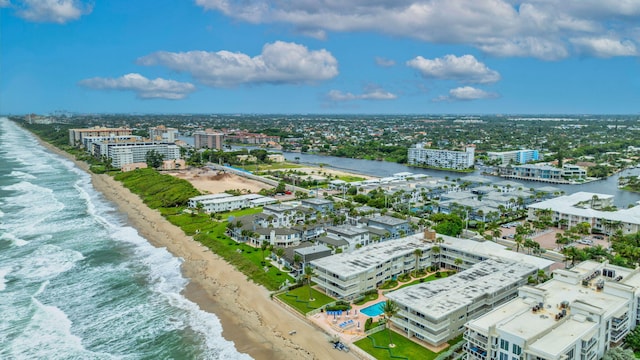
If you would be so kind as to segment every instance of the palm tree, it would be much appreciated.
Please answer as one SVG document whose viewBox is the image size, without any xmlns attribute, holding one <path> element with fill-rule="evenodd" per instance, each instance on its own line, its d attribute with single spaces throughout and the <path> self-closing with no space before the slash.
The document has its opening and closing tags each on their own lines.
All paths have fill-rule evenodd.
<svg viewBox="0 0 640 360">
<path fill-rule="evenodd" d="M 295 253 L 293 259 L 293 261 L 294 265 L 298 265 L 302 260 L 302 257 L 299 255 L 301 254 Z"/>
<path fill-rule="evenodd" d="M 434 256 L 434 257 L 437 256 L 438 260 L 434 262 L 439 269 L 439 255 L 441 250 L 442 249 L 438 246 L 433 246 L 431 249 Z"/>
<path fill-rule="evenodd" d="M 419 265 L 419 261 L 423 254 L 423 251 L 420 249 L 416 249 L 414 250 L 415 262 L 415 269 L 414 269 L 416 278 L 418 275 Z"/>
<path fill-rule="evenodd" d="M 520 252 L 519 251 L 520 246 L 524 244 L 524 238 L 522 234 L 515 234 L 514 239 L 514 241 L 516 245 L 516 252 Z"/>
<path fill-rule="evenodd" d="M 268 248 L 269 244 L 267 241 L 264 241 L 261 243 L 262 257 L 263 262 L 265 258 L 265 253 L 264 253 L 267 248 Z"/>
<path fill-rule="evenodd" d="M 460 266 L 463 262 L 464 261 L 460 258 L 456 258 L 454 261 L 454 263 L 458 269 L 459 271 L 460 267 Z"/>
<path fill-rule="evenodd" d="M 492 235 L 494 239 L 494 240 L 500 238 L 501 234 L 502 234 L 500 229 L 498 228 L 494 228 L 492 231 Z"/>
<path fill-rule="evenodd" d="M 304 267 L 304 278 L 307 283 L 309 291 L 309 302 L 315 301 L 315 300 L 312 296 L 311 279 L 316 275 L 312 267 L 308 265 Z"/>
<path fill-rule="evenodd" d="M 279 265 L 281 260 L 281 259 L 285 252 L 284 248 L 278 247 L 275 252 L 278 259 L 277 261 Z"/>
<path fill-rule="evenodd" d="M 384 314 L 386 319 L 386 323 L 385 323 L 387 330 L 389 334 L 389 347 L 391 348 L 395 347 L 395 343 L 394 345 L 392 341 L 390 326 L 391 326 L 391 319 L 399 310 L 398 306 L 393 300 L 388 299 L 383 305 L 382 310 Z"/>
</svg>

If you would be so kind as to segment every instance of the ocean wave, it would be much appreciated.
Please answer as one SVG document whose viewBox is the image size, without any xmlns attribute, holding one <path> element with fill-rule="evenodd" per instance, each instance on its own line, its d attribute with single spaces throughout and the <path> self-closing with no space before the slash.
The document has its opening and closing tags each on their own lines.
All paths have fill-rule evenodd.
<svg viewBox="0 0 640 360">
<path fill-rule="evenodd" d="M 3 291 L 6 287 L 6 281 L 5 277 L 11 272 L 11 269 L 1 268 L 0 269 L 0 291 Z"/>
<path fill-rule="evenodd" d="M 225 340 L 222 336 L 222 327 L 218 318 L 213 314 L 204 311 L 196 304 L 185 297 L 182 293 L 188 282 L 181 272 L 180 268 L 183 260 L 172 255 L 164 248 L 156 248 L 149 244 L 147 240 L 140 236 L 134 228 L 128 227 L 123 227 L 114 232 L 113 237 L 136 245 L 136 252 L 141 261 L 149 270 L 148 279 L 151 290 L 161 295 L 174 307 L 185 311 L 182 316 L 174 315 L 170 323 L 166 323 L 165 326 L 183 330 L 187 327 L 203 336 L 207 349 L 204 356 L 208 359 L 252 359 L 248 355 L 238 353 L 233 342 Z"/>
<path fill-rule="evenodd" d="M 73 268 L 77 262 L 81 261 L 84 257 L 81 253 L 73 250 L 63 249 L 55 245 L 45 244 L 36 249 L 29 257 L 23 259 L 18 270 L 14 272 L 16 276 L 26 279 L 51 279 Z"/>
<path fill-rule="evenodd" d="M 107 354 L 97 353 L 89 351 L 83 347 L 81 338 L 71 333 L 72 323 L 64 312 L 57 307 L 44 304 L 33 296 L 32 301 L 35 310 L 20 335 L 13 339 L 5 351 L 8 357 L 16 359 L 67 359 L 71 358 L 110 359 L 115 358 Z"/>
<path fill-rule="evenodd" d="M 1 234 L 0 236 L 0 240 L 8 240 L 13 244 L 20 247 L 29 244 L 29 241 L 19 238 L 12 233 L 8 232 Z"/>
<path fill-rule="evenodd" d="M 20 179 L 31 180 L 37 179 L 38 178 L 30 174 L 21 171 L 17 171 L 13 170 L 9 175 L 13 177 L 20 178 Z"/>
</svg>

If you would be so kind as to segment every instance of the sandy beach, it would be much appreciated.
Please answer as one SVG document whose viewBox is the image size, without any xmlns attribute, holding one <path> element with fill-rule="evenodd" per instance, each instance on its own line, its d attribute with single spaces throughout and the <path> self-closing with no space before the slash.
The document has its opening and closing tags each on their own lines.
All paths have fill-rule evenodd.
<svg viewBox="0 0 640 360">
<path fill-rule="evenodd" d="M 335 350 L 329 342 L 330 336 L 304 319 L 286 310 L 270 299 L 268 290 L 247 280 L 245 276 L 221 258 L 204 247 L 162 217 L 160 213 L 147 207 L 142 200 L 108 175 L 91 174 L 93 186 L 109 200 L 116 204 L 121 212 L 127 216 L 131 225 L 154 246 L 164 247 L 174 255 L 183 259 L 182 269 L 184 276 L 191 281 L 185 291 L 185 296 L 199 305 L 203 310 L 214 313 L 220 320 L 223 327 L 223 338 L 234 342 L 238 350 L 256 359 L 354 359 L 355 355 Z M 80 168 L 88 171 L 87 163 L 76 161 L 72 156 L 44 142 L 40 142 L 51 151 L 73 160 Z M 290 330 L 296 330 L 295 334 L 289 335 Z"/>
</svg>

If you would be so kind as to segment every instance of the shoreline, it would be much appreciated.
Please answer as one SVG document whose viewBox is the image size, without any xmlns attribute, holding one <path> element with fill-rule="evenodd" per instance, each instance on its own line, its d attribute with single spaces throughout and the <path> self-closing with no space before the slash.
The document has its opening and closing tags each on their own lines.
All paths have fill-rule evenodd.
<svg viewBox="0 0 640 360">
<path fill-rule="evenodd" d="M 33 134 L 42 146 L 50 151 L 71 161 L 91 176 L 93 187 L 117 207 L 120 212 L 126 215 L 128 223 L 154 247 L 164 247 L 173 255 L 182 259 L 181 272 L 189 281 L 182 293 L 186 298 L 195 303 L 204 311 L 215 314 L 222 326 L 222 335 L 225 340 L 232 341 L 238 352 L 246 354 L 257 360 L 268 359 L 354 359 L 355 355 L 334 350 L 329 341 L 330 335 L 299 316 L 291 313 L 272 300 L 265 288 L 250 281 L 240 272 L 210 250 L 188 236 L 179 228 L 170 223 L 158 212 L 147 207 L 138 196 L 132 193 L 109 175 L 90 173 L 88 163 L 77 160 L 71 155 L 42 140 Z M 290 330 L 295 330 L 296 334 L 288 335 Z"/>
</svg>

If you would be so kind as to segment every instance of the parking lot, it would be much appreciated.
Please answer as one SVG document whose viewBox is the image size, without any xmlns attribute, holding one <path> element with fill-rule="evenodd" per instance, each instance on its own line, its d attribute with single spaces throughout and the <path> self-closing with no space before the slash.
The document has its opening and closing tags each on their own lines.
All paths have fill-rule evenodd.
<svg viewBox="0 0 640 360">
<path fill-rule="evenodd" d="M 559 251 L 558 245 L 556 243 L 556 233 L 564 233 L 564 230 L 553 227 L 533 235 L 530 237 L 541 245 L 543 249 Z M 574 246 L 578 248 L 585 248 L 585 247 L 601 245 L 605 248 L 610 247 L 606 236 L 602 235 L 588 235 L 574 243 L 565 246 Z M 515 230 L 517 225 L 521 224 L 521 222 L 514 222 L 515 226 L 512 225 L 508 226 L 504 226 L 508 224 L 501 225 L 501 236 L 503 239 L 512 240 L 515 234 Z"/>
</svg>

